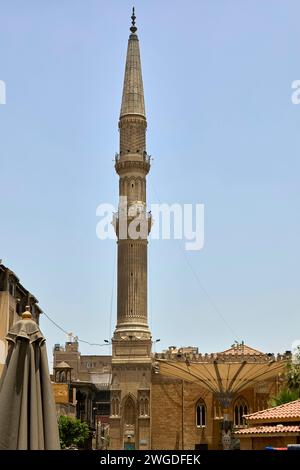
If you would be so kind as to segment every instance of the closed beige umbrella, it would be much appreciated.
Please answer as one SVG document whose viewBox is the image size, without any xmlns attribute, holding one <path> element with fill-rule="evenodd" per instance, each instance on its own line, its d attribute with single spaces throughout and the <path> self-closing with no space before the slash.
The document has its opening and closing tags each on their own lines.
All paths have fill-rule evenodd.
<svg viewBox="0 0 300 470">
<path fill-rule="evenodd" d="M 10 345 L 9 352 L 5 368 L 3 372 L 0 384 L 0 450 L 42 450 L 47 449 L 51 450 L 60 449 L 57 419 L 49 373 L 45 340 L 36 322 L 32 320 L 30 312 L 26 311 L 22 314 L 22 319 L 13 325 L 6 338 Z"/>
</svg>

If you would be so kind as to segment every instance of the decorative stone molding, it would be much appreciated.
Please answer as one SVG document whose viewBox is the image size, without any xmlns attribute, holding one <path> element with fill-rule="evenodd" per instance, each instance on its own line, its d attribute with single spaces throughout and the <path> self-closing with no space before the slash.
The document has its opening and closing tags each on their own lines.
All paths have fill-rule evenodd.
<svg viewBox="0 0 300 470">
<path fill-rule="evenodd" d="M 139 390 L 138 393 L 138 405 L 139 417 L 148 418 L 150 415 L 150 391 L 148 390 Z"/>
<path fill-rule="evenodd" d="M 142 126 L 143 126 L 144 131 L 147 127 L 147 122 L 145 117 L 140 115 L 132 115 L 128 114 L 126 115 L 121 117 L 119 121 L 119 128 L 126 127 L 129 125 L 127 124 L 138 124 Z"/>
<path fill-rule="evenodd" d="M 145 172 L 145 176 L 149 172 L 150 168 L 150 161 L 146 161 L 122 160 L 124 161 L 120 160 L 115 163 L 115 169 L 118 174 L 121 175 L 123 170 L 136 169 L 142 170 Z"/>
<path fill-rule="evenodd" d="M 119 390 L 113 390 L 111 396 L 111 417 L 119 417 L 120 415 L 120 407 L 121 395 L 121 391 Z"/>
</svg>

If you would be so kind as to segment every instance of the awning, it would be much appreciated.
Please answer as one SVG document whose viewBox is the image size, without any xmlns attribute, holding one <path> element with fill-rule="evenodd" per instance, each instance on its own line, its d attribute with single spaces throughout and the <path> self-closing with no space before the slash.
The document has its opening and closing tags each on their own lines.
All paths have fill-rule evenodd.
<svg viewBox="0 0 300 470">
<path fill-rule="evenodd" d="M 231 362 L 219 360 L 196 362 L 188 360 L 174 360 L 156 359 L 159 369 L 159 373 L 162 375 L 176 378 L 190 382 L 197 383 L 214 393 L 229 394 L 236 394 L 249 387 L 259 382 L 264 381 L 276 376 L 284 371 L 287 361 L 282 359 L 278 360 L 268 360 L 264 359 L 256 362 L 238 361 L 233 359 Z"/>
</svg>

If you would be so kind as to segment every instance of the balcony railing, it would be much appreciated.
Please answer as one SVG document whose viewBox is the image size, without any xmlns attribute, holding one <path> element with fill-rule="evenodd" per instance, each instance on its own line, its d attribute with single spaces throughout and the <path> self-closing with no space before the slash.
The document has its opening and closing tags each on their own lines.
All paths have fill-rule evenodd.
<svg viewBox="0 0 300 470">
<path fill-rule="evenodd" d="M 152 158 L 151 155 L 147 154 L 147 153 L 145 150 L 143 153 L 143 161 L 149 164 L 150 164 L 151 158 Z M 115 153 L 115 163 L 118 163 L 121 159 L 121 157 L 119 153 Z"/>
</svg>

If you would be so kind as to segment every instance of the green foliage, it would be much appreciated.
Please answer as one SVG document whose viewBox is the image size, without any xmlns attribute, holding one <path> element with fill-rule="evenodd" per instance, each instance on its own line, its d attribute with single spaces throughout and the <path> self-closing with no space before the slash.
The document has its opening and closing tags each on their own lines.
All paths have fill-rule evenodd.
<svg viewBox="0 0 300 470">
<path fill-rule="evenodd" d="M 290 363 L 287 367 L 287 375 L 286 373 L 287 385 L 288 389 L 299 393 L 300 385 L 300 368 L 298 364 L 294 364 Z"/>
<path fill-rule="evenodd" d="M 280 391 L 278 395 L 270 399 L 270 406 L 272 407 L 280 405 L 294 401 L 298 399 L 299 397 L 299 391 L 289 389 L 287 386 Z"/>
<path fill-rule="evenodd" d="M 73 445 L 77 446 L 84 443 L 84 442 L 89 436 L 89 429 L 88 425 L 75 418 L 70 417 L 66 416 L 60 416 L 58 422 L 61 448 L 64 449 Z"/>
<path fill-rule="evenodd" d="M 298 362 L 295 363 L 289 362 L 286 369 L 285 377 L 284 382 L 285 380 L 285 385 L 280 391 L 277 396 L 271 398 L 270 402 L 270 406 L 276 406 L 296 400 L 300 398 L 300 366 Z"/>
</svg>

